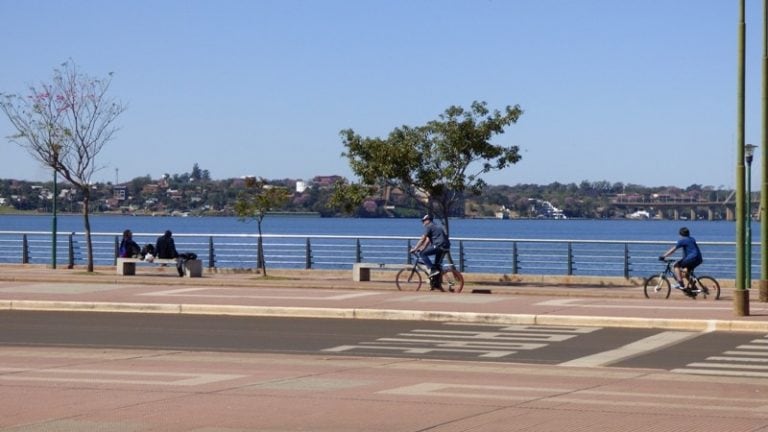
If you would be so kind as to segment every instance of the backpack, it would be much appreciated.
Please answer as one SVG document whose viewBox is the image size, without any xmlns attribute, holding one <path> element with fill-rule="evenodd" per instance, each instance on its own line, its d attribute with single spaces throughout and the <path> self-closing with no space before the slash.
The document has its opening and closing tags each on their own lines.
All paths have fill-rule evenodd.
<svg viewBox="0 0 768 432">
<path fill-rule="evenodd" d="M 193 260 L 197 259 L 197 255 L 194 253 L 189 252 L 187 253 L 183 253 L 179 254 L 179 258 L 182 260 L 186 261 L 187 260 Z"/>
<path fill-rule="evenodd" d="M 142 259 L 145 259 L 147 255 L 149 255 L 153 257 L 153 259 L 156 254 L 154 245 L 150 244 L 146 244 L 142 249 L 140 254 Z"/>
</svg>

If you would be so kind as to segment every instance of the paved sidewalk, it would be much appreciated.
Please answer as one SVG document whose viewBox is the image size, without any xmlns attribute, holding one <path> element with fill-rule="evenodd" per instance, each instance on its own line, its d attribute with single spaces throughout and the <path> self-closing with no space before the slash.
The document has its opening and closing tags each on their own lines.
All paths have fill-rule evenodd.
<svg viewBox="0 0 768 432">
<path fill-rule="evenodd" d="M 204 273 L 202 278 L 178 278 L 173 267 L 141 267 L 137 276 L 117 276 L 113 267 L 98 268 L 90 275 L 82 269 L 52 269 L 36 265 L 2 265 L 0 269 L 0 310 L 49 310 L 146 313 L 219 314 L 246 316 L 291 316 L 332 318 L 454 321 L 468 322 L 656 328 L 704 331 L 712 330 L 768 332 L 768 303 L 758 303 L 756 292 L 751 295 L 750 316 L 739 317 L 735 315 L 729 286 L 723 287 L 722 299 L 718 301 L 692 300 L 675 291 L 668 300 L 649 300 L 644 298 L 638 281 L 621 283 L 568 279 L 531 282 L 501 280 L 501 275 L 466 275 L 468 280 L 462 294 L 435 292 L 399 292 L 393 282 L 394 272 L 379 272 L 371 282 L 352 282 L 351 271 L 273 270 L 267 279 L 251 272 Z"/>
</svg>

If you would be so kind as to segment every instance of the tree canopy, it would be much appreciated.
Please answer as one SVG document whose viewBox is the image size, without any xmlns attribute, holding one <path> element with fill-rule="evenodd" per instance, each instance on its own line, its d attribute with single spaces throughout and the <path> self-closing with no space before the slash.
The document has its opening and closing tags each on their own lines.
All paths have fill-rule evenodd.
<svg viewBox="0 0 768 432">
<path fill-rule="evenodd" d="M 42 83 L 38 86 L 30 86 L 26 95 L 0 93 L 0 107 L 18 133 L 8 138 L 26 149 L 30 155 L 44 165 L 50 167 L 83 193 L 83 212 L 88 252 L 88 271 L 93 272 L 92 244 L 90 235 L 89 208 L 92 175 L 100 168 L 96 163 L 96 158 L 105 144 L 110 141 L 117 130 L 114 122 L 125 109 L 124 105 L 108 96 L 112 73 L 105 79 L 91 77 L 80 72 L 75 63 L 70 60 L 54 70 L 52 81 Z"/>
<path fill-rule="evenodd" d="M 521 160 L 518 146 L 505 146 L 491 143 L 491 138 L 503 133 L 506 127 L 516 122 L 524 111 L 518 106 L 508 106 L 502 111 L 488 109 L 486 102 L 474 101 L 469 109 L 455 106 L 448 107 L 437 119 L 420 126 L 403 126 L 395 128 L 386 138 L 363 138 L 350 128 L 340 132 L 346 150 L 341 155 L 348 158 L 351 168 L 363 184 L 396 187 L 415 198 L 423 205 L 426 211 L 439 217 L 448 230 L 448 218 L 462 202 L 466 193 L 479 194 L 486 185 L 481 176 L 491 171 L 503 169 Z"/>
</svg>

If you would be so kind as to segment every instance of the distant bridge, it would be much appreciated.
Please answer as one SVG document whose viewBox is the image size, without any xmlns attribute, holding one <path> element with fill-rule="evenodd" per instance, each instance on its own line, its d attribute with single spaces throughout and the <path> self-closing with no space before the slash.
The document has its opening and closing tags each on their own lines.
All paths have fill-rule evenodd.
<svg viewBox="0 0 768 432">
<path fill-rule="evenodd" d="M 724 201 L 699 201 L 687 199 L 672 199 L 674 198 L 655 200 L 613 200 L 610 208 L 630 214 L 636 211 L 647 211 L 652 218 L 677 220 L 681 219 L 696 220 L 704 219 L 709 220 L 735 220 L 735 210 L 736 204 L 732 199 L 735 193 L 731 193 Z M 755 217 L 759 215 L 760 198 L 758 193 L 752 195 L 751 216 Z"/>
</svg>

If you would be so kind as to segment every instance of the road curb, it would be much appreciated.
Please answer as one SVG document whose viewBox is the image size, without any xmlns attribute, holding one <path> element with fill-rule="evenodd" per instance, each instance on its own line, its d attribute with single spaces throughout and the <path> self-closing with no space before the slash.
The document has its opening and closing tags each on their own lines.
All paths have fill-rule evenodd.
<svg viewBox="0 0 768 432">
<path fill-rule="evenodd" d="M 51 311 L 166 314 L 271 317 L 354 319 L 383 320 L 397 320 L 515 325 L 583 326 L 680 330 L 706 332 L 711 331 L 750 332 L 768 332 L 768 322 L 758 321 L 714 320 L 585 316 L 486 313 L 438 311 L 338 308 L 284 307 L 193 304 L 163 304 L 100 302 L 83 302 L 32 300 L 0 300 L 0 310 L 19 311 Z"/>
</svg>

